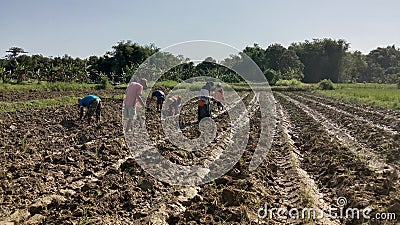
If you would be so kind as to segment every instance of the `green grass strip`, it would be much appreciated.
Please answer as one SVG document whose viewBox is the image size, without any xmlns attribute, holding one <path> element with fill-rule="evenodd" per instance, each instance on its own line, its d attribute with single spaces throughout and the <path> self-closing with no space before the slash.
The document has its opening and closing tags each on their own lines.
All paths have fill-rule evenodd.
<svg viewBox="0 0 400 225">
<path fill-rule="evenodd" d="M 52 83 L 43 82 L 39 84 L 36 83 L 32 84 L 15 84 L 1 83 L 0 86 L 0 91 L 12 90 L 15 91 L 26 91 L 30 90 L 43 91 L 70 91 L 81 90 L 94 89 L 99 85 L 95 84 L 77 83 L 58 82 Z"/>
<path fill-rule="evenodd" d="M 341 83 L 339 84 L 334 84 L 336 90 L 337 89 L 397 89 L 397 85 L 395 84 L 386 84 L 368 83 Z"/>
<path fill-rule="evenodd" d="M 51 99 L 46 99 L 34 100 L 18 102 L 0 102 L 0 112 L 11 112 L 19 110 L 23 110 L 38 109 L 53 107 L 68 105 L 77 104 L 77 97 L 75 96 L 65 96 L 63 97 Z"/>
<path fill-rule="evenodd" d="M 58 97 L 60 98 L 47 99 L 33 100 L 17 102 L 0 102 L 0 113 L 11 112 L 13 112 L 19 110 L 24 110 L 39 109 L 55 107 L 72 105 L 77 104 L 77 96 L 69 95 L 71 96 Z M 119 94 L 121 95 L 103 95 L 100 97 L 104 99 L 108 98 L 119 99 L 124 99 L 124 94 Z"/>
<path fill-rule="evenodd" d="M 326 96 L 332 97 L 334 98 L 341 99 L 353 102 L 377 106 L 391 109 L 400 110 L 400 89 L 392 89 L 388 88 L 384 89 L 376 88 L 364 88 L 360 89 L 354 88 L 348 88 L 346 89 L 339 89 L 327 91 L 317 91 L 317 92 Z"/>
</svg>

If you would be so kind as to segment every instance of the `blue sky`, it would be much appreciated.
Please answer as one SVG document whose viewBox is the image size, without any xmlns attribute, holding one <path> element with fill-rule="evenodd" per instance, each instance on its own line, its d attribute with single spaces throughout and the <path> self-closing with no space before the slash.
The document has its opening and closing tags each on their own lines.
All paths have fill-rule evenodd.
<svg viewBox="0 0 400 225">
<path fill-rule="evenodd" d="M 300 0 L 263 1 L 215 0 L 192 1 L 174 0 L 147 0 L 140 1 L 124 0 L 0 0 L 0 57 L 4 56 L 6 50 L 13 46 L 22 47 L 31 54 L 41 54 L 45 56 L 62 56 L 66 54 L 76 57 L 86 58 L 91 55 L 102 55 L 118 42 L 124 40 L 131 40 L 142 45 L 152 43 L 161 48 L 181 42 L 192 40 L 211 40 L 226 43 L 239 49 L 258 43 L 263 48 L 274 43 L 280 43 L 286 47 L 294 42 L 301 42 L 315 38 L 324 38 L 343 39 L 350 43 L 351 51 L 359 50 L 366 54 L 373 49 L 390 45 L 400 46 L 400 1 L 396 0 L 373 1 L 369 0 L 338 0 L 334 1 Z"/>
</svg>

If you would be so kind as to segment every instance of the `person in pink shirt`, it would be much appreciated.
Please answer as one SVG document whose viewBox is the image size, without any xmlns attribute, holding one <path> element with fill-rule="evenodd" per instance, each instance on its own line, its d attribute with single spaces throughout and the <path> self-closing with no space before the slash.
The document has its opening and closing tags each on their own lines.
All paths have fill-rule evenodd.
<svg viewBox="0 0 400 225">
<path fill-rule="evenodd" d="M 135 108 L 137 101 L 141 104 L 143 108 L 145 107 L 144 100 L 143 102 L 142 95 L 142 91 L 147 88 L 147 80 L 143 78 L 136 82 L 130 82 L 126 90 L 124 102 L 123 112 L 124 118 L 128 120 L 127 121 L 125 129 L 126 132 L 131 130 L 132 128 L 132 123 L 134 118 L 136 114 L 136 108 Z"/>
</svg>

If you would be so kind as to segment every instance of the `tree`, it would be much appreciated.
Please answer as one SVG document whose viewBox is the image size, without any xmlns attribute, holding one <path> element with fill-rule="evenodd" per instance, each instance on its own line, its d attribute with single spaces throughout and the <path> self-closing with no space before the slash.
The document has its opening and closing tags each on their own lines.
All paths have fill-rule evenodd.
<svg viewBox="0 0 400 225">
<path fill-rule="evenodd" d="M 280 71 L 277 71 L 273 69 L 268 69 L 264 71 L 264 74 L 270 85 L 275 85 L 277 81 L 281 79 L 281 76 Z"/>
<path fill-rule="evenodd" d="M 130 40 L 126 41 L 122 41 L 117 43 L 117 45 L 113 46 L 113 51 L 106 53 L 111 59 L 111 71 L 118 76 L 120 76 L 123 74 L 123 70 L 127 65 L 138 64 L 140 65 L 142 63 L 148 58 L 159 50 L 154 44 L 146 46 L 141 46 L 136 43 L 134 43 Z"/>
<path fill-rule="evenodd" d="M 295 51 L 286 49 L 286 48 L 279 44 L 273 44 L 269 46 L 266 50 L 263 50 L 258 44 L 254 44 L 254 47 L 246 47 L 243 52 L 246 54 L 257 64 L 261 71 L 264 71 L 264 75 L 268 76 L 267 79 L 271 82 L 275 83 L 275 78 L 279 76 L 279 79 L 297 79 L 299 80 L 303 78 L 303 72 L 304 66 L 297 55 Z"/>
<path fill-rule="evenodd" d="M 376 49 L 371 51 L 366 57 L 366 61 L 368 65 L 365 76 L 365 80 L 369 82 L 390 83 L 396 83 L 399 76 L 400 60 L 400 50 L 393 45 L 385 48 L 380 47 Z"/>
<path fill-rule="evenodd" d="M 16 76 L 17 80 L 17 83 L 21 83 L 22 82 L 24 77 L 25 67 L 24 65 L 18 63 L 17 58 L 19 54 L 29 53 L 23 49 L 19 47 L 11 47 L 10 49 L 5 52 L 11 53 L 7 55 L 6 58 L 8 58 L 10 62 L 10 66 L 11 76 Z"/>
<path fill-rule="evenodd" d="M 221 61 L 222 66 L 223 65 L 222 70 L 221 68 L 222 73 L 220 77 L 221 80 L 228 83 L 234 83 L 244 81 L 242 77 L 237 74 L 236 72 L 240 72 L 240 66 L 243 62 L 243 58 L 241 54 L 237 55 L 236 54 L 232 54 L 227 58 Z"/>
<path fill-rule="evenodd" d="M 27 53 L 29 53 L 25 51 L 25 50 L 19 47 L 11 47 L 10 49 L 5 52 L 11 53 L 6 56 L 6 57 L 10 59 L 15 58 L 20 54 Z"/>
<path fill-rule="evenodd" d="M 2 78 L 2 82 L 5 83 L 6 79 L 6 67 L 5 69 L 7 62 L 7 61 L 3 59 L 0 59 L 0 75 Z"/>
<path fill-rule="evenodd" d="M 209 76 L 214 77 L 214 78 L 218 76 L 218 65 L 216 64 L 216 60 L 211 57 L 208 57 L 205 59 L 200 63 L 196 66 L 196 70 L 198 71 L 198 75 L 201 76 Z"/>
<path fill-rule="evenodd" d="M 243 54 L 244 53 L 249 57 L 257 64 L 261 71 L 263 71 L 267 69 L 268 68 L 268 64 L 265 53 L 265 50 L 260 47 L 256 42 L 255 44 L 254 42 L 253 47 L 247 47 L 243 50 Z"/>
<path fill-rule="evenodd" d="M 327 79 L 337 82 L 344 71 L 343 62 L 345 54 L 349 47 L 348 43 L 342 39 L 336 40 L 326 38 L 324 39 L 315 39 L 311 42 L 307 40 L 303 43 L 294 43 L 289 46 L 289 50 L 294 50 L 298 56 L 300 60 L 304 65 L 304 82 L 313 83 L 319 82 L 320 80 Z"/>
<path fill-rule="evenodd" d="M 268 68 L 277 71 L 281 74 L 281 78 L 289 80 L 294 79 L 300 80 L 304 77 L 303 72 L 304 66 L 297 55 L 295 51 L 286 49 L 286 48 L 279 44 L 273 44 L 268 47 L 265 52 L 266 59 Z"/>
</svg>

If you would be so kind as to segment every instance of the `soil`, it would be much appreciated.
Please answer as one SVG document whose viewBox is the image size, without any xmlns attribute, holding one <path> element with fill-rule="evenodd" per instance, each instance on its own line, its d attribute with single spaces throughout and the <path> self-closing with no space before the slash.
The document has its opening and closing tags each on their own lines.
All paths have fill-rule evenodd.
<svg viewBox="0 0 400 225">
<path fill-rule="evenodd" d="M 250 134 L 245 152 L 232 169 L 223 176 L 206 184 L 195 186 L 174 186 L 152 177 L 135 162 L 125 140 L 122 127 L 122 100 L 103 98 L 103 117 L 99 124 L 87 125 L 85 121 L 77 121 L 78 114 L 76 106 L 67 106 L 36 110 L 31 110 L 0 114 L 0 125 L 2 132 L 0 147 L 0 224 L 12 223 L 17 224 L 364 224 L 396 224 L 399 220 L 377 221 L 346 218 L 302 219 L 258 217 L 265 206 L 285 209 L 312 207 L 319 210 L 338 206 L 337 198 L 344 196 L 347 200 L 346 208 L 373 208 L 371 216 L 381 212 L 397 213 L 400 218 L 400 194 L 398 174 L 399 154 L 398 116 L 382 109 L 357 110 L 363 107 L 353 103 L 341 104 L 335 100 L 304 92 L 281 92 L 274 94 L 277 104 L 277 123 L 272 146 L 261 165 L 253 171 L 249 171 L 249 165 L 260 138 L 260 108 L 253 94 L 241 94 L 250 114 Z M 215 151 L 223 149 L 230 140 L 230 132 L 234 128 L 226 111 L 216 112 L 213 116 L 217 129 L 215 140 L 207 147 L 197 152 L 187 152 L 171 144 L 161 128 L 161 113 L 156 112 L 153 101 L 146 111 L 146 127 L 158 150 L 168 160 L 183 165 L 189 165 L 215 159 Z M 187 138 L 197 138 L 200 134 L 197 123 L 197 106 L 195 100 L 183 106 L 179 120 L 181 131 Z M 27 93 L 3 97 L 1 101 L 23 101 L 64 95 L 65 93 Z M 375 157 L 379 167 L 370 162 Z M 73 92 L 72 95 L 82 95 L 82 92 Z"/>
</svg>

